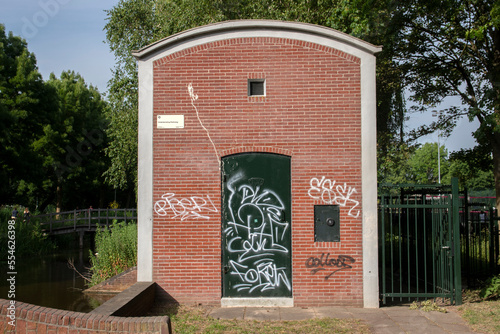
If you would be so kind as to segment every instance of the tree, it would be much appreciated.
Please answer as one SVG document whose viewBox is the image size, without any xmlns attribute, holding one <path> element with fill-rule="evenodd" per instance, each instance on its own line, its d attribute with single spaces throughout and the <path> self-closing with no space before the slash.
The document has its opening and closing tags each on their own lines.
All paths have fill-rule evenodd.
<svg viewBox="0 0 500 334">
<path fill-rule="evenodd" d="M 409 163 L 411 172 L 410 173 L 410 179 L 412 183 L 423 184 L 429 184 L 438 183 L 441 178 L 441 183 L 450 183 L 449 169 L 450 167 L 449 162 L 447 159 L 448 152 L 444 146 L 440 146 L 436 143 L 425 143 L 422 147 L 418 148 L 410 158 Z M 439 149 L 439 160 L 438 157 L 438 147 Z"/>
<path fill-rule="evenodd" d="M 86 205 L 89 198 L 96 197 L 105 182 L 101 176 L 105 170 L 107 165 L 103 152 L 106 144 L 106 138 L 105 133 L 106 125 L 104 117 L 107 104 L 102 99 L 96 88 L 87 86 L 81 75 L 68 71 L 62 73 L 59 80 L 53 73 L 46 84 L 56 93 L 57 99 L 56 107 L 51 111 L 51 122 L 43 125 L 43 132 L 33 143 L 33 150 L 41 157 L 44 176 L 43 190 L 55 196 L 56 212 L 60 211 L 65 203 L 73 206 L 75 202 Z"/>
<path fill-rule="evenodd" d="M 105 173 L 107 182 L 116 188 L 125 189 L 135 186 L 137 178 L 137 66 L 131 52 L 158 40 L 187 29 L 207 24 L 226 20 L 245 19 L 269 19 L 295 21 L 317 24 L 337 29 L 376 44 L 391 45 L 394 33 L 385 28 L 390 16 L 391 0 L 285 0 L 278 1 L 268 0 L 122 0 L 113 8 L 107 12 L 106 39 L 116 59 L 113 78 L 109 81 L 109 100 L 111 107 L 108 115 L 110 122 L 108 133 L 110 144 L 106 152 L 111 161 L 111 167 Z M 392 58 L 392 47 L 388 47 L 379 57 L 378 84 L 379 103 L 377 115 L 379 138 L 382 153 L 392 146 L 393 139 L 403 141 L 403 115 L 405 111 L 402 97 L 401 72 Z M 397 131 L 401 131 L 398 136 L 393 136 Z"/>
<path fill-rule="evenodd" d="M 29 52 L 25 41 L 11 33 L 7 36 L 3 25 L 0 25 L 0 145 L 0 203 L 18 203 L 33 206 L 39 202 L 41 211 L 49 204 L 56 204 L 58 211 L 65 205 L 72 207 L 86 205 L 89 200 L 104 190 L 102 174 L 107 168 L 108 162 L 104 154 L 106 143 L 104 113 L 107 106 L 96 89 L 92 86 L 88 87 L 81 76 L 72 72 L 63 72 L 59 80 L 52 74 L 49 81 L 44 82 L 37 69 L 35 55 Z"/>
<path fill-rule="evenodd" d="M 405 184 L 412 183 L 411 177 L 412 173 L 410 164 L 410 160 L 417 148 L 416 146 L 409 146 L 404 143 L 397 145 L 388 145 L 387 147 L 383 148 L 384 152 L 380 152 L 381 149 L 379 145 L 378 164 L 377 176 L 379 184 Z"/>
<path fill-rule="evenodd" d="M 493 155 L 493 170 L 498 208 L 500 209 L 500 50 L 500 2 L 489 0 L 412 0 L 398 3 L 392 18 L 391 26 L 400 26 L 394 46 L 400 68 L 405 75 L 405 84 L 411 91 L 411 100 L 416 103 L 415 109 L 425 112 L 436 108 L 447 97 L 458 97 L 462 103 L 442 110 L 440 119 L 427 127 L 423 127 L 413 135 L 418 136 L 439 129 L 443 131 L 451 131 L 457 119 L 465 114 L 470 120 L 477 119 L 481 125 L 474 135 L 480 144 L 489 146 Z"/>
<path fill-rule="evenodd" d="M 39 157 L 32 149 L 32 143 L 41 133 L 40 124 L 47 124 L 56 99 L 53 91 L 45 85 L 40 74 L 37 69 L 35 56 L 28 51 L 26 42 L 11 33 L 7 36 L 3 25 L 0 25 L 0 143 L 2 147 L 0 151 L 0 202 L 3 203 L 15 200 L 28 201 L 39 194 L 38 190 L 43 180 L 39 167 L 42 163 Z"/>
<path fill-rule="evenodd" d="M 456 152 L 451 153 L 449 158 L 450 164 L 450 175 L 454 177 L 458 177 L 460 184 L 472 191 L 485 190 L 491 190 L 494 178 L 493 173 L 493 160 L 491 154 L 491 149 L 487 146 L 481 146 L 481 145 L 471 149 L 466 149 Z"/>
</svg>

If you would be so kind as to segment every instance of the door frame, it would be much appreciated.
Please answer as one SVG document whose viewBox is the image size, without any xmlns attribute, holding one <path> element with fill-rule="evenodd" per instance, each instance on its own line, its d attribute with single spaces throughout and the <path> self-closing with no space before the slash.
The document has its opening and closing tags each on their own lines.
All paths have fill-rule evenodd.
<svg viewBox="0 0 500 334">
<path fill-rule="evenodd" d="M 258 307 L 293 307 L 292 262 L 292 239 L 291 222 L 292 210 L 291 205 L 292 201 L 291 194 L 292 185 L 291 170 L 291 157 L 287 155 L 263 152 L 245 152 L 226 156 L 221 158 L 221 230 L 221 306 L 226 307 L 253 306 Z M 241 200 L 238 194 L 251 186 L 238 184 L 242 179 L 231 180 L 231 175 L 237 175 L 246 172 L 245 168 L 250 168 L 250 175 L 246 174 L 244 180 L 266 182 L 262 171 L 258 172 L 253 169 L 252 162 L 256 165 L 255 159 L 265 161 L 264 165 L 273 164 L 273 158 L 277 158 L 280 165 L 284 162 L 288 172 L 282 177 L 273 177 L 280 182 L 271 182 L 276 188 L 266 188 L 265 182 L 262 188 L 258 185 L 253 185 L 254 193 L 256 200 L 250 203 L 245 199 L 246 203 L 238 208 L 240 209 L 245 205 L 256 205 L 276 201 L 283 204 L 283 209 L 279 217 L 287 217 L 284 221 L 288 230 L 285 243 L 288 245 L 286 270 L 288 270 L 289 295 L 283 296 L 266 296 L 265 293 L 259 296 L 243 296 L 244 293 L 231 296 L 226 289 L 229 281 L 225 282 L 227 270 L 231 270 L 229 264 L 231 256 L 228 252 L 226 243 L 231 242 L 224 229 L 232 229 L 228 225 L 237 225 L 231 220 L 238 220 L 230 206 L 234 195 Z M 285 184 L 284 203 L 281 202 L 280 196 L 276 194 L 275 190 L 279 193 L 284 190 L 278 183 Z M 249 158 L 249 164 L 237 165 L 245 160 Z M 263 228 L 258 233 L 261 239 L 263 235 Z M 276 212 L 279 206 L 271 208 Z M 268 217 L 270 225 L 273 221 Z M 287 160 L 278 160 L 285 157 Z M 268 194 L 264 198 L 262 194 Z M 267 226 L 266 223 L 259 226 Z"/>
</svg>

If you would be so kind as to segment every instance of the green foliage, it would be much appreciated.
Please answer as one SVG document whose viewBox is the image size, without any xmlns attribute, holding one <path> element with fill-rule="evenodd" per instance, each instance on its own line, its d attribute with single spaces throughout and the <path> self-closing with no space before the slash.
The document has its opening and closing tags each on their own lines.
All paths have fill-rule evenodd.
<svg viewBox="0 0 500 334">
<path fill-rule="evenodd" d="M 447 159 L 448 154 L 446 148 L 442 146 L 439 147 L 440 159 L 440 166 L 438 166 L 438 143 L 425 143 L 423 146 L 416 150 L 410 159 L 409 164 L 411 168 L 411 178 L 412 183 L 423 184 L 429 184 L 438 183 L 439 179 L 439 171 L 441 174 L 441 179 L 442 183 L 450 183 L 450 178 L 448 173 L 449 169 L 449 163 Z"/>
<path fill-rule="evenodd" d="M 12 34 L 6 35 L 4 26 L 0 24 L 0 144 L 1 148 L 0 153 L 0 204 L 16 201 L 26 203 L 27 198 L 36 196 L 43 180 L 43 175 L 40 170 L 41 160 L 32 148 L 33 140 L 43 132 L 40 124 L 46 124 L 50 122 L 50 115 L 54 107 L 54 92 L 44 84 L 41 76 L 37 69 L 35 56 L 28 51 L 26 41 Z"/>
<path fill-rule="evenodd" d="M 498 275 L 488 279 L 484 287 L 481 291 L 479 295 L 479 296 L 484 299 L 491 298 L 497 297 L 496 298 L 500 297 L 500 275 Z"/>
<path fill-rule="evenodd" d="M 81 205 L 87 206 L 86 199 L 91 197 L 105 184 L 101 174 L 106 170 L 107 160 L 104 154 L 106 143 L 105 129 L 107 125 L 104 118 L 107 105 L 102 99 L 96 88 L 87 85 L 82 77 L 72 71 L 63 72 L 58 80 L 53 73 L 46 84 L 57 93 L 58 108 L 52 112 L 53 121 L 43 126 L 43 133 L 33 144 L 34 151 L 42 158 L 45 178 L 44 186 L 50 191 L 56 194 L 56 204 L 59 209 Z"/>
<path fill-rule="evenodd" d="M 450 156 L 450 175 L 453 177 L 458 177 L 460 184 L 469 189 L 476 191 L 494 188 L 493 161 L 491 154 L 491 148 L 488 146 L 478 146 L 472 149 L 453 152 Z"/>
<path fill-rule="evenodd" d="M 403 144 L 396 146 L 388 146 L 385 152 L 378 154 L 378 178 L 379 184 L 430 184 L 438 182 L 438 148 L 437 143 L 427 143 L 420 147 L 410 146 Z M 478 146 L 473 149 L 454 152 L 448 157 L 448 153 L 445 147 L 440 146 L 441 183 L 449 183 L 452 177 L 458 177 L 460 185 L 472 191 L 478 196 L 480 191 L 485 194 L 489 195 L 494 188 L 493 165 L 492 158 L 487 147 Z"/>
<path fill-rule="evenodd" d="M 56 249 L 56 245 L 43 233 L 39 224 L 35 222 L 24 222 L 22 216 L 22 212 L 19 212 L 19 214 L 15 224 L 15 258 L 20 259 L 28 257 L 39 256 L 49 254 Z M 11 220 L 12 209 L 4 207 L 5 208 L 0 209 L 0 254 L 2 254 L 0 261 L 6 261 L 8 253 L 8 221 Z"/>
<path fill-rule="evenodd" d="M 438 183 L 439 179 L 438 174 L 438 147 L 436 143 L 427 143 L 420 147 L 404 145 L 388 147 L 385 154 L 379 154 L 378 165 L 378 179 L 380 184 L 429 184 Z M 447 149 L 440 145 L 441 177 L 442 183 L 449 183 L 450 179 L 449 174 L 449 162 L 447 159 Z"/>
<path fill-rule="evenodd" d="M 122 272 L 131 267 L 135 266 L 137 262 L 137 224 L 114 223 L 110 228 L 105 227 L 97 230 L 95 238 L 95 254 L 90 253 L 91 271 L 92 275 L 90 285 L 91 286 L 95 285 Z"/>
<path fill-rule="evenodd" d="M 498 26 L 500 21 L 498 1 L 484 0 L 448 0 L 444 1 L 424 0 L 398 2 L 389 25 L 397 27 L 398 34 L 394 44 L 394 52 L 400 68 L 405 75 L 401 78 L 405 87 L 411 92 L 410 98 L 414 105 L 413 109 L 423 112 L 429 112 L 437 107 L 448 97 L 460 98 L 461 104 L 453 103 L 451 107 L 441 109 L 439 120 L 410 134 L 413 139 L 439 129 L 446 134 L 454 128 L 458 119 L 465 115 L 471 120 L 477 120 L 480 125 L 474 135 L 479 144 L 488 145 L 497 166 L 500 162 L 500 66 L 498 66 L 500 57 L 500 40 L 498 36 Z M 497 167 L 494 171 L 498 206 L 500 206 L 500 173 Z"/>
<path fill-rule="evenodd" d="M 411 167 L 409 163 L 410 159 L 415 152 L 416 148 L 403 143 L 397 146 L 395 145 L 388 145 L 382 153 L 379 145 L 378 164 L 378 180 L 379 184 L 399 184 L 410 183 Z"/>
<path fill-rule="evenodd" d="M 40 204 L 41 211 L 50 204 L 55 204 L 57 208 L 84 206 L 90 205 L 87 200 L 105 191 L 103 174 L 109 163 L 104 154 L 106 143 L 106 128 L 105 115 L 107 104 L 101 97 L 96 88 L 87 85 L 80 75 L 70 71 L 63 72 L 58 79 L 53 73 L 45 83 L 37 68 L 35 56 L 29 52 L 26 41 L 12 34 L 6 35 L 4 26 L 0 24 L 0 147 L 0 200 L 2 204 L 16 202 L 31 207 Z"/>
</svg>

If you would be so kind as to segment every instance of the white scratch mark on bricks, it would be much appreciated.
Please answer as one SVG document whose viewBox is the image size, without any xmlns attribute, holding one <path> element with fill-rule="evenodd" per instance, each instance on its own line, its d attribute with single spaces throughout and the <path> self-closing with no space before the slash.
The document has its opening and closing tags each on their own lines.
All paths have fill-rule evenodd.
<svg viewBox="0 0 500 334">
<path fill-rule="evenodd" d="M 191 100 L 191 103 L 194 108 L 195 109 L 198 120 L 203 129 L 206 131 L 208 139 L 209 139 L 214 149 L 217 159 L 219 167 L 219 172 L 221 163 L 216 147 L 213 141 L 210 136 L 210 134 L 206 127 L 203 124 L 200 118 L 198 110 L 194 102 L 198 99 L 198 95 L 194 93 L 194 89 L 191 82 L 188 85 L 188 92 L 190 96 Z"/>
</svg>

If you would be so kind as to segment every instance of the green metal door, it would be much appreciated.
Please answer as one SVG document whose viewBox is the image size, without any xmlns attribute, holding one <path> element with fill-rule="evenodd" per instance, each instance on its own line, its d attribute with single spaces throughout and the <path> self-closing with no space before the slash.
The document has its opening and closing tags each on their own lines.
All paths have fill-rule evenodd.
<svg viewBox="0 0 500 334">
<path fill-rule="evenodd" d="M 286 156 L 262 153 L 246 153 L 229 156 L 222 159 L 222 239 L 223 297 L 288 297 L 292 295 L 291 265 L 291 193 L 290 158 Z"/>
</svg>

